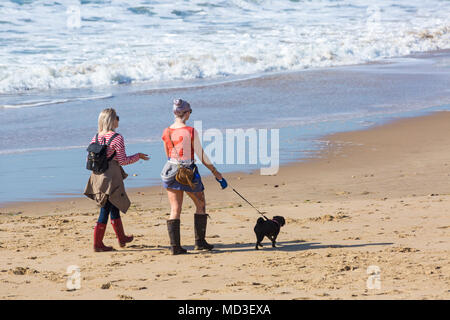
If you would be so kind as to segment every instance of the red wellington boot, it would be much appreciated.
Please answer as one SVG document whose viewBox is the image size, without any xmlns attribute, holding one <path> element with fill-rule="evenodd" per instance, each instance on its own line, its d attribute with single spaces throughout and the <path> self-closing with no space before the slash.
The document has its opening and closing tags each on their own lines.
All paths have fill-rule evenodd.
<svg viewBox="0 0 450 320">
<path fill-rule="evenodd" d="M 94 251 L 96 252 L 111 251 L 114 249 L 111 247 L 106 246 L 103 244 L 103 240 L 106 228 L 106 224 L 101 223 L 97 222 L 97 223 L 94 230 Z"/>
<path fill-rule="evenodd" d="M 117 218 L 119 219 L 111 219 L 111 222 L 114 230 L 116 234 L 117 238 L 119 242 L 120 247 L 124 247 L 126 244 L 127 243 L 133 241 L 134 237 L 132 236 L 126 236 L 124 232 L 123 224 L 122 223 L 121 218 Z"/>
</svg>

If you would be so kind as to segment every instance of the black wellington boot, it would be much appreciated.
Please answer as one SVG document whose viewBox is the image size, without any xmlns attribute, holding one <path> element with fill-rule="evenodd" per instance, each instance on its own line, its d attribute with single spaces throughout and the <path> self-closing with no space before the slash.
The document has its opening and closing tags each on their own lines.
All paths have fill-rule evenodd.
<svg viewBox="0 0 450 320">
<path fill-rule="evenodd" d="M 187 250 L 181 247 L 180 242 L 180 219 L 170 219 L 172 220 L 167 220 L 167 224 L 170 241 L 172 255 L 185 254 L 187 253 Z"/>
<path fill-rule="evenodd" d="M 206 214 L 194 214 L 194 220 L 195 242 L 195 250 L 211 250 L 215 247 L 214 246 L 207 243 L 205 239 L 206 232 L 207 220 L 208 215 Z"/>
</svg>

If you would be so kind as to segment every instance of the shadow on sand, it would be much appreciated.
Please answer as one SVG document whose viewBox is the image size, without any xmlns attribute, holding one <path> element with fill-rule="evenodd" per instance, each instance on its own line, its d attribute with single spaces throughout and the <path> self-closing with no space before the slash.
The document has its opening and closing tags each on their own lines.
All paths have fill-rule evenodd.
<svg viewBox="0 0 450 320">
<path fill-rule="evenodd" d="M 379 246 L 384 246 L 393 245 L 393 243 L 369 243 L 346 245 L 322 245 L 318 242 L 305 242 L 301 240 L 295 240 L 291 241 L 278 242 L 276 243 L 277 247 L 273 248 L 270 242 L 263 243 L 264 247 L 259 249 L 265 251 L 284 251 L 288 252 L 320 249 L 333 248 L 352 248 L 356 247 Z M 255 243 L 247 243 L 243 244 L 239 243 L 240 244 L 216 244 L 215 247 L 216 250 L 210 251 L 214 253 L 225 252 L 236 252 L 255 251 Z"/>
<path fill-rule="evenodd" d="M 300 240 L 291 240 L 293 241 L 276 242 L 277 247 L 273 248 L 270 242 L 263 243 L 264 247 L 259 249 L 261 251 L 282 251 L 291 252 L 311 250 L 331 248 L 349 248 L 375 246 L 386 246 L 395 244 L 393 243 L 369 243 L 346 245 L 322 245 L 318 242 L 307 242 Z M 210 251 L 195 251 L 194 246 L 182 245 L 190 253 L 211 253 L 213 254 L 229 252 L 242 252 L 255 251 L 255 243 L 246 243 L 224 244 L 219 243 L 217 244 L 211 243 L 214 244 L 214 249 Z M 144 245 L 132 245 L 124 249 L 120 249 L 115 251 L 126 252 L 158 251 L 170 250 L 170 246 L 164 246 L 156 245 L 158 246 Z"/>
</svg>

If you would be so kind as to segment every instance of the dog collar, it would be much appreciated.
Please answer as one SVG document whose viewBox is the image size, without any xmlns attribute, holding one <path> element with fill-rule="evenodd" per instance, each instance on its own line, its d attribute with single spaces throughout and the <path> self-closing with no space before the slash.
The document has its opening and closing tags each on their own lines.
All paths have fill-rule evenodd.
<svg viewBox="0 0 450 320">
<path fill-rule="evenodd" d="M 280 226 L 279 222 L 275 221 L 277 220 L 272 219 L 271 221 L 275 222 L 278 226 Z"/>
</svg>

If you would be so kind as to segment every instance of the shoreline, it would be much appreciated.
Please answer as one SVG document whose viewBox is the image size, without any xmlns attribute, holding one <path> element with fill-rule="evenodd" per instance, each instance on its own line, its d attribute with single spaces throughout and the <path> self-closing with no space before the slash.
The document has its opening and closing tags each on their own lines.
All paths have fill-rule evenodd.
<svg viewBox="0 0 450 320">
<path fill-rule="evenodd" d="M 300 299 L 448 299 L 450 282 L 449 231 L 450 177 L 450 111 L 443 111 L 416 118 L 402 119 L 364 130 L 334 134 L 326 138 L 331 142 L 320 158 L 281 167 L 276 177 L 237 173 L 227 177 L 230 184 L 268 217 L 282 215 L 287 220 L 277 240 L 277 248 L 271 248 L 268 240 L 263 241 L 264 248 L 256 250 L 253 230 L 258 214 L 230 190 L 221 190 L 216 181 L 204 178 L 207 210 L 211 217 L 208 221 L 207 241 L 216 247 L 210 252 L 194 252 L 193 202 L 187 199 L 183 206 L 181 229 L 182 245 L 190 251 L 188 255 L 173 256 L 169 254 L 166 222 L 168 209 L 167 196 L 159 196 L 157 187 L 144 188 L 129 194 L 133 205 L 123 218 L 126 233 L 134 235 L 135 239 L 125 248 L 119 248 L 112 228 L 108 225 L 104 241 L 106 245 L 113 245 L 116 251 L 95 254 L 92 249 L 92 230 L 99 212 L 92 200 L 82 198 L 75 202 L 30 204 L 19 214 L 0 215 L 0 246 L 3 253 L 0 258 L 0 299 L 11 299 Z M 79 266 L 82 276 L 81 289 L 72 291 L 66 288 L 68 266 Z M 382 287 L 373 289 L 367 286 L 369 266 L 379 267 Z"/>
<path fill-rule="evenodd" d="M 141 82 L 126 84 L 119 84 L 107 86 L 74 88 L 66 89 L 52 89 L 48 91 L 37 90 L 18 93 L 18 96 L 34 95 L 39 96 L 48 93 L 56 94 L 65 97 L 73 91 L 82 96 L 84 91 L 94 94 L 106 93 L 111 94 L 123 94 L 138 95 L 161 92 L 187 90 L 196 90 L 204 88 L 213 88 L 217 86 L 225 86 L 273 78 L 301 74 L 305 72 L 316 72 L 339 71 L 339 69 L 348 69 L 376 65 L 393 65 L 401 62 L 402 59 L 429 59 L 441 55 L 450 55 L 450 48 L 415 52 L 405 55 L 390 57 L 386 57 L 361 63 L 316 67 L 312 67 L 296 70 L 290 70 L 263 72 L 253 74 L 231 75 L 230 79 L 222 78 L 209 78 L 182 80 L 175 80 L 163 82 L 163 84 L 150 82 Z M 4 96 L 7 97 L 17 95 L 9 93 L 7 94 L 0 94 L 0 97 Z M 104 96 L 100 97 L 93 96 L 92 100 L 109 98 Z M 49 101 L 49 105 L 56 103 Z M 67 102 L 59 102 L 57 104 L 63 104 Z M 169 83 L 176 83 L 174 86 Z"/>
<path fill-rule="evenodd" d="M 421 115 L 410 117 L 405 117 L 386 120 L 381 124 L 372 126 L 368 128 L 339 132 L 322 136 L 315 140 L 326 142 L 328 149 L 319 150 L 315 150 L 315 156 L 293 160 L 287 163 L 280 165 L 279 172 L 283 168 L 287 169 L 305 166 L 310 166 L 321 165 L 324 161 L 328 162 L 327 158 L 335 154 L 342 152 L 348 152 L 348 146 L 344 141 L 344 145 L 340 144 L 339 140 L 347 140 L 364 133 L 381 130 L 402 124 L 409 121 L 418 121 L 443 114 L 447 114 L 447 111 L 431 111 Z M 26 213 L 37 209 L 39 212 L 46 211 L 49 205 L 53 205 L 58 208 L 62 206 L 81 206 L 81 208 L 92 208 L 89 204 L 84 203 L 88 198 L 82 195 L 78 196 L 67 197 L 48 199 L 39 199 L 27 201 L 23 201 L 0 203 L 0 210 L 5 211 L 15 211 L 21 214 Z M 127 192 L 130 198 L 145 194 L 150 194 L 160 197 L 162 190 L 164 198 L 166 194 L 162 184 L 160 186 L 126 187 Z M 227 181 L 240 180 L 245 176 L 258 176 L 259 168 L 245 171 L 234 171 L 224 174 Z M 210 173 L 206 175 L 202 176 L 203 183 L 213 187 L 218 184 Z M 260 176 L 260 179 L 275 177 L 279 174 L 271 176 Z M 13 212 L 1 212 L 1 214 L 10 214 Z M 347 151 L 338 151 L 343 148 L 347 148 Z M 127 166 L 123 168 L 127 172 Z M 199 162 L 198 165 L 203 165 Z M 94 202 L 90 199 L 89 202 Z"/>
<path fill-rule="evenodd" d="M 416 115 L 445 106 L 450 102 L 445 85 L 448 81 L 448 72 L 437 66 L 445 65 L 449 55 L 445 52 L 424 55 L 418 59 L 402 58 L 395 63 L 387 64 L 342 67 L 267 75 L 255 79 L 201 88 L 130 94 L 126 93 L 112 96 L 108 103 L 116 108 L 125 121 L 119 131 L 127 140 L 128 153 L 145 152 L 152 155 L 151 165 L 139 163 L 127 169 L 131 175 L 126 184 L 130 187 L 145 187 L 159 182 L 159 171 L 164 159 L 159 142 L 160 124 L 171 121 L 170 112 L 165 113 L 167 102 L 175 96 L 182 96 L 194 102 L 197 109 L 191 121 L 208 119 L 208 127 L 223 130 L 227 128 L 280 128 L 281 165 L 301 157 L 309 157 L 311 152 L 322 148 L 315 139 L 331 133 L 365 128 L 369 125 L 378 124 L 391 117 Z M 106 101 L 95 100 L 84 103 L 74 102 L 45 107 L 10 110 L 4 111 L 5 137 L 2 148 L 11 152 L 0 156 L 0 162 L 7 168 L 9 163 L 17 164 L 4 173 L 4 186 L 0 193 L 1 206 L 35 199 L 54 200 L 65 194 L 81 193 L 88 174 L 79 160 L 86 156 L 83 148 L 74 149 L 69 146 L 83 146 L 90 138 L 87 132 L 95 132 L 95 119 Z M 36 128 L 35 138 L 41 142 L 27 153 L 14 153 L 28 148 L 28 137 L 20 130 L 24 116 L 37 120 L 29 125 Z M 219 165 L 218 169 L 225 173 L 238 170 L 248 171 L 255 167 L 244 164 L 235 166 Z M 49 145 L 59 150 L 51 151 L 38 151 Z M 64 114 L 69 121 L 59 121 L 57 114 Z M 75 128 L 69 136 L 65 134 L 67 126 Z M 242 111 L 246 114 L 245 118 L 232 116 Z M 229 105 L 226 114 L 219 106 L 224 104 Z M 48 121 L 61 124 L 49 129 Z M 62 134 L 68 139 L 54 139 Z M 37 164 L 30 168 L 29 161 Z M 283 112 L 279 113 L 279 106 L 283 106 Z M 266 110 L 262 114 L 257 110 Z"/>
</svg>

